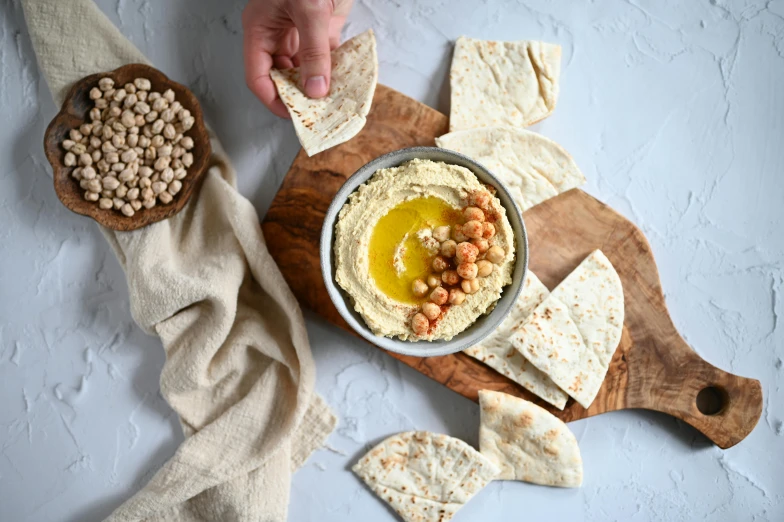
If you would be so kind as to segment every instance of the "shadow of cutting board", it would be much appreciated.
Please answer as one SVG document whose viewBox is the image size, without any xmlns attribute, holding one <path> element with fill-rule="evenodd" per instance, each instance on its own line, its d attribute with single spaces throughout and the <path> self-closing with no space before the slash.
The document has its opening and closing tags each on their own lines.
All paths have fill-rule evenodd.
<svg viewBox="0 0 784 522">
<path fill-rule="evenodd" d="M 615 266 L 624 287 L 625 319 L 623 334 L 602 387 L 591 407 L 586 409 L 571 399 L 561 412 L 487 366 L 461 353 L 441 357 L 421 358 L 391 354 L 396 359 L 476 402 L 479 389 L 498 390 L 534 401 L 567 422 L 614 410 L 641 408 L 667 413 L 692 425 L 723 449 L 735 445 L 751 432 L 761 415 L 762 393 L 759 381 L 729 374 L 704 361 L 684 341 L 672 323 L 666 307 L 656 265 L 648 241 L 634 224 L 591 196 L 575 188 L 523 213 L 530 240 L 530 268 L 551 290 L 591 252 L 600 248 Z M 262 224 L 268 248 L 301 304 L 336 325 L 351 331 L 331 302 L 322 279 L 319 261 L 319 237 L 324 215 L 335 193 L 348 177 L 367 162 L 387 152 L 413 146 L 434 146 L 434 138 L 448 132 L 447 116 L 379 84 L 365 129 L 350 141 L 310 158 L 300 150 Z"/>
</svg>

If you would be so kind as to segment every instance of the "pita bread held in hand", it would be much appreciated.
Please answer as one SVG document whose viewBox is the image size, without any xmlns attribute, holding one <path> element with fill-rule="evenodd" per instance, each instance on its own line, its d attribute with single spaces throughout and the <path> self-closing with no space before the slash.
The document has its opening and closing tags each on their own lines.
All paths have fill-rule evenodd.
<svg viewBox="0 0 784 522">
<path fill-rule="evenodd" d="M 537 41 L 518 41 L 514 42 L 486 41 L 460 37 L 456 44 L 450 73 L 451 95 L 450 131 L 501 125 L 525 127 L 544 119 L 554 110 L 558 99 L 561 56 L 561 46 Z"/>
<path fill-rule="evenodd" d="M 505 126 L 451 132 L 436 139 L 436 144 L 440 147 L 456 151 L 472 158 L 493 172 L 507 186 L 522 212 L 561 193 L 584 184 L 586 179 L 568 152 L 555 142 L 537 133 L 523 129 Z"/>
<path fill-rule="evenodd" d="M 386 502 L 407 522 L 426 522 L 447 521 L 479 491 L 498 475 L 499 469 L 488 459 L 463 441 L 444 435 L 425 432 L 405 432 L 388 438 L 368 452 L 352 469 L 374 492 Z"/>
<path fill-rule="evenodd" d="M 512 338 L 512 343 L 519 352 L 585 408 L 589 407 L 597 395 L 608 369 L 609 364 L 621 338 L 624 314 L 624 299 L 620 278 L 611 263 L 601 251 L 597 250 L 591 254 L 537 307 L 523 326 Z"/>
<path fill-rule="evenodd" d="M 565 487 L 578 487 L 582 484 L 583 468 L 579 447 L 573 434 L 563 422 L 542 408 L 528 401 L 502 393 L 482 389 L 478 394 L 481 411 L 480 434 L 480 451 L 502 470 L 497 479 L 519 480 L 543 485 Z"/>
<path fill-rule="evenodd" d="M 377 82 L 378 68 L 375 37 L 371 29 L 345 42 L 332 52 L 332 68 L 330 90 L 326 97 L 319 99 L 308 98 L 300 88 L 300 76 L 298 68 L 283 70 L 272 70 L 270 74 L 276 85 L 280 97 L 291 115 L 297 135 L 308 156 L 312 155 L 340 144 L 352 138 L 364 127 L 371 105 Z"/>
<path fill-rule="evenodd" d="M 464 353 L 481 361 L 501 374 L 514 381 L 559 409 L 563 409 L 569 396 L 555 384 L 551 379 L 523 357 L 514 347 L 511 342 L 511 337 L 522 326 L 533 311 L 550 293 L 534 273 L 528 270 L 522 291 L 509 315 L 493 333 L 480 343 L 464 350 Z"/>
</svg>

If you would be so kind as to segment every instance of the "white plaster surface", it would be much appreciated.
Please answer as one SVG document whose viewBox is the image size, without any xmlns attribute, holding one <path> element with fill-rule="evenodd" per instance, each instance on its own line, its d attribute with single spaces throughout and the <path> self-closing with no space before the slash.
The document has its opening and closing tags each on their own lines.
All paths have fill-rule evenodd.
<svg viewBox="0 0 784 522">
<path fill-rule="evenodd" d="M 782 389 L 784 348 L 784 55 L 784 1 L 583 1 L 357 0 L 345 32 L 350 36 L 374 27 L 379 42 L 380 81 L 443 111 L 448 111 L 447 75 L 452 41 L 459 35 L 500 39 L 543 39 L 564 45 L 561 97 L 555 114 L 534 128 L 568 148 L 588 178 L 587 190 L 640 225 L 653 245 L 671 313 L 678 328 L 701 355 L 716 366 L 762 381 L 765 401 L 761 422 L 745 442 L 722 452 L 689 427 L 664 415 L 634 411 L 608 414 L 572 424 L 586 464 L 583 489 L 558 490 L 511 482 L 493 483 L 459 513 L 455 520 L 784 521 L 784 393 Z M 53 191 L 41 145 L 43 130 L 56 110 L 37 69 L 18 0 L 0 1 L 0 439 L 0 522 L 101 520 L 142 485 L 174 451 L 182 437 L 175 416 L 157 392 L 164 355 L 157 339 L 146 336 L 132 323 L 123 273 L 95 225 L 61 207 Z M 392 513 L 347 470 L 370 444 L 401 430 L 427 429 L 477 442 L 478 406 L 310 315 L 309 330 L 318 367 L 318 388 L 341 418 L 328 450 L 317 451 L 294 479 L 290 515 L 292 521 L 394 520 Z M 102 9 L 162 70 L 194 89 L 239 171 L 239 188 L 264 214 L 299 146 L 290 123 L 270 116 L 244 87 L 241 47 L 241 0 L 100 0 Z"/>
</svg>

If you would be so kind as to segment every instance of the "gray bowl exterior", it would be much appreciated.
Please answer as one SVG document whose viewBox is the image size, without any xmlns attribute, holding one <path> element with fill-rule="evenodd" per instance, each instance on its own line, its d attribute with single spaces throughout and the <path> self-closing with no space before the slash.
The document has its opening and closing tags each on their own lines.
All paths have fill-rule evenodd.
<svg viewBox="0 0 784 522">
<path fill-rule="evenodd" d="M 426 357 L 446 355 L 461 351 L 480 342 L 497 328 L 511 311 L 522 289 L 529 259 L 527 235 L 520 210 L 503 184 L 483 166 L 462 154 L 435 147 L 414 147 L 391 152 L 368 163 L 351 176 L 337 193 L 326 213 L 320 240 L 320 260 L 323 277 L 329 295 L 341 316 L 357 333 L 370 342 L 389 351 L 411 356 Z M 366 324 L 360 314 L 354 310 L 351 297 L 335 282 L 334 230 L 338 215 L 351 193 L 364 183 L 378 170 L 395 167 L 414 159 L 424 159 L 462 166 L 473 172 L 480 181 L 497 189 L 496 195 L 507 212 L 516 243 L 516 260 L 512 283 L 504 288 L 501 298 L 490 313 L 482 316 L 470 327 L 448 341 L 408 341 L 375 335 Z"/>
</svg>

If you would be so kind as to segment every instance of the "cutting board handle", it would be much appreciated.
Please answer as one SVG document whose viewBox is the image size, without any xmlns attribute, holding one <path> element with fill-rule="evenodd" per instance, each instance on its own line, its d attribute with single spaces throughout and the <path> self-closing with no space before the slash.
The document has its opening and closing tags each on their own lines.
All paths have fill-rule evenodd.
<svg viewBox="0 0 784 522">
<path fill-rule="evenodd" d="M 644 389 L 645 383 L 630 379 L 631 388 L 627 391 L 628 407 L 641 407 L 663 412 L 681 419 L 697 429 L 723 450 L 733 446 L 745 438 L 755 427 L 761 415 L 763 403 L 760 381 L 734 375 L 717 368 L 704 360 L 676 333 L 669 350 L 655 352 L 668 355 L 658 359 L 662 372 L 650 372 L 641 380 L 662 379 L 660 383 L 648 382 L 658 389 L 656 394 L 646 394 Z"/>
</svg>

